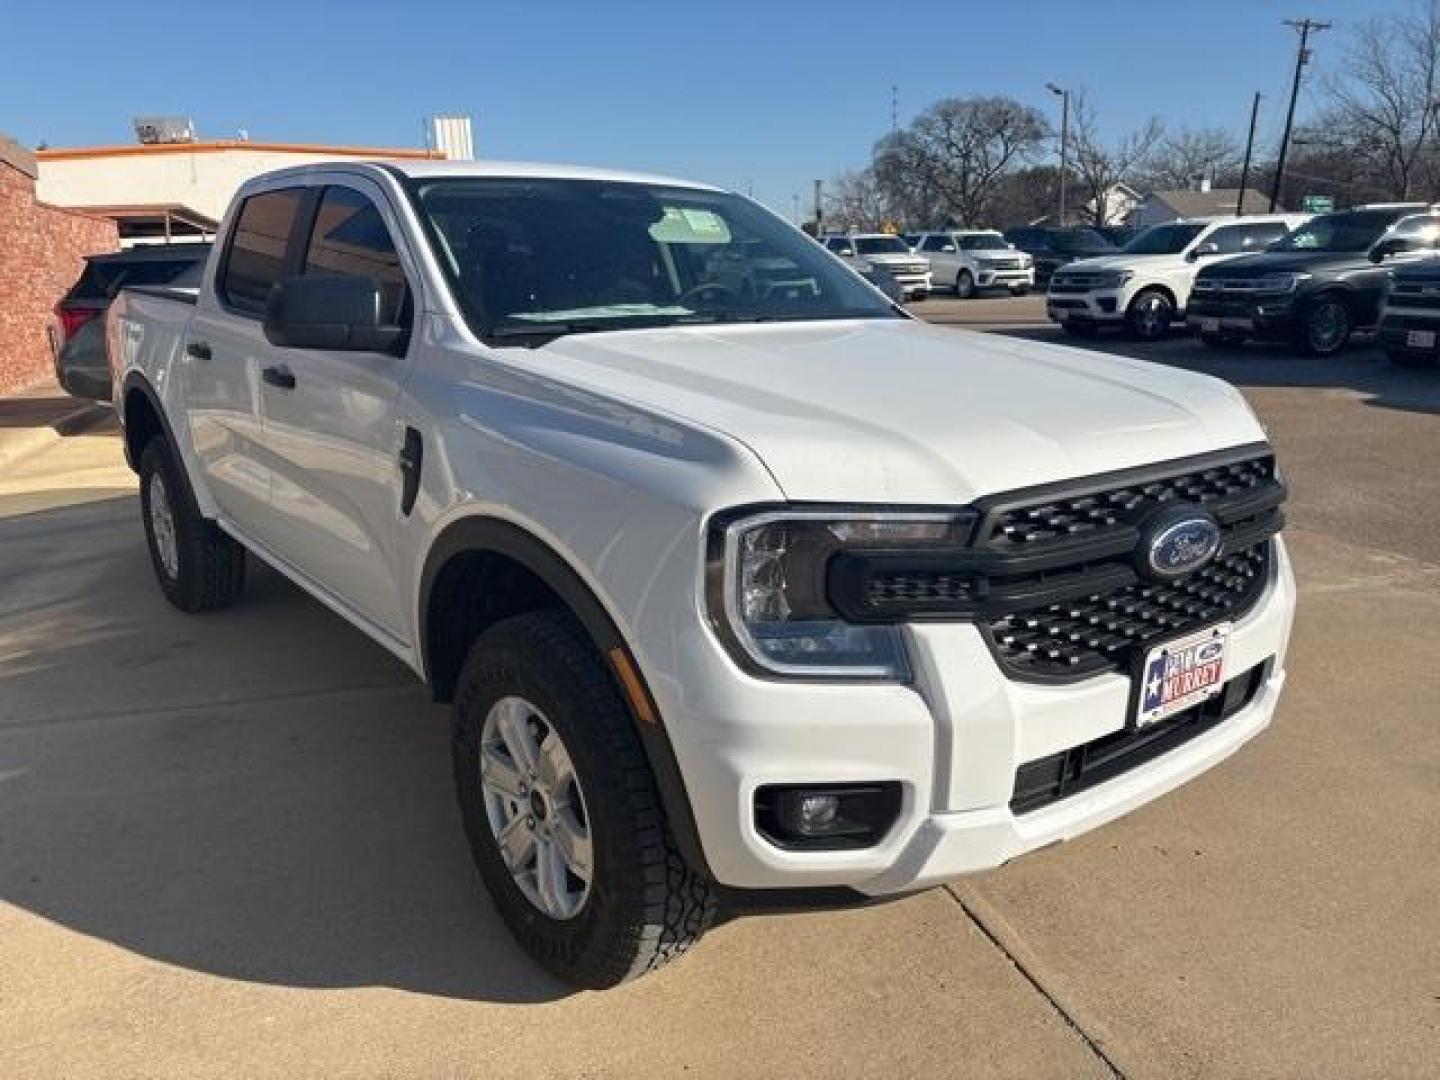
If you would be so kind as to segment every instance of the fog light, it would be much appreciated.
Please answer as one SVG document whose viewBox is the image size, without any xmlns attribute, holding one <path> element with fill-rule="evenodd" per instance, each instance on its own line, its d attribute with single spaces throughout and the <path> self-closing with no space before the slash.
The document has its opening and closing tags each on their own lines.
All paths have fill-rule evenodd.
<svg viewBox="0 0 1440 1080">
<path fill-rule="evenodd" d="M 901 803 L 901 788 L 898 782 L 794 787 L 772 785 L 758 788 L 755 798 L 755 822 L 759 832 L 779 847 L 817 849 L 854 848 L 872 846 L 880 841 L 898 817 Z"/>
</svg>

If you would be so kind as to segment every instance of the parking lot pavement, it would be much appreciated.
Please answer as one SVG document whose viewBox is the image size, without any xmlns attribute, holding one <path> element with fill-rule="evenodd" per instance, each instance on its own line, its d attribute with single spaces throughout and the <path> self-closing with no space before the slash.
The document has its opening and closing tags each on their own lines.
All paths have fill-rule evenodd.
<svg viewBox="0 0 1440 1080">
<path fill-rule="evenodd" d="M 1243 388 L 1272 433 L 1293 491 L 1289 534 L 1302 592 L 1288 689 L 1272 729 L 1221 767 L 1106 829 L 954 886 L 867 911 L 745 919 L 721 928 L 678 966 L 610 994 L 571 994 L 533 969 L 507 937 L 472 873 L 451 801 L 445 715 L 388 655 L 272 574 L 258 570 L 243 602 L 229 612 L 189 619 L 166 607 L 151 580 L 128 474 L 112 433 L 67 438 L 0 475 L 0 1031 L 5 1076 L 357 1075 L 434 1076 L 859 1076 L 1394 1077 L 1435 1075 L 1440 1057 L 1440 760 L 1432 660 L 1440 651 L 1440 376 L 1393 371 L 1369 348 L 1326 364 L 1262 349 L 1213 352 L 1185 338 L 1145 348 L 1107 336 L 1095 346 L 1225 375 Z M 917 304 L 924 317 L 1060 342 L 1029 298 Z"/>
</svg>

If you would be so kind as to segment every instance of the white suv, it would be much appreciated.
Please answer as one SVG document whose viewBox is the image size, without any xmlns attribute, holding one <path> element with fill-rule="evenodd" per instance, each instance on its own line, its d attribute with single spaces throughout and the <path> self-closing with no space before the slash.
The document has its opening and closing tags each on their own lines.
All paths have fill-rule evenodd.
<svg viewBox="0 0 1440 1080">
<path fill-rule="evenodd" d="M 897 235 L 882 233 L 853 233 L 825 237 L 823 243 L 827 249 L 853 266 L 878 268 L 896 279 L 906 299 L 926 299 L 932 287 L 931 267 L 928 260 L 915 254 L 903 238 Z"/>
<path fill-rule="evenodd" d="M 1240 217 L 1180 219 L 1154 226 L 1135 237 L 1115 255 L 1079 260 L 1056 270 L 1049 282 L 1046 314 L 1072 335 L 1091 335 L 1104 325 L 1123 326 L 1139 339 L 1154 340 L 1167 335 L 1173 322 L 1182 319 L 1190 291 L 1201 266 L 1230 257 L 1259 252 L 1308 220 L 1309 215 L 1256 215 Z"/>
<path fill-rule="evenodd" d="M 1032 256 L 1018 250 L 997 231 L 947 231 L 921 233 L 914 241 L 914 249 L 929 260 L 934 286 L 953 288 L 957 297 L 970 298 L 983 289 L 1005 288 L 1015 295 L 1025 295 L 1034 286 L 1034 264 Z"/>
</svg>

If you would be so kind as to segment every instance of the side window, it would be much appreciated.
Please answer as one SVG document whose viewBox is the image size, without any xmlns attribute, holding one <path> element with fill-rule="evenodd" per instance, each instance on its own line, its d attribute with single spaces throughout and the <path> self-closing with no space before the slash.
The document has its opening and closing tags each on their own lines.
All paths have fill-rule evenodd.
<svg viewBox="0 0 1440 1080">
<path fill-rule="evenodd" d="M 854 256 L 854 250 L 849 240 L 842 237 L 830 238 L 826 243 L 827 248 L 836 254 L 842 256 Z"/>
<path fill-rule="evenodd" d="M 380 285 L 382 298 L 382 321 L 400 326 L 407 310 L 408 287 L 394 242 L 378 210 L 368 197 L 351 188 L 332 186 L 326 188 L 318 208 L 302 271 L 306 274 L 326 274 L 365 277 Z"/>
<path fill-rule="evenodd" d="M 922 250 L 936 252 L 943 251 L 949 242 L 947 237 L 932 234 L 926 238 L 922 246 Z"/>
<path fill-rule="evenodd" d="M 1215 244 L 1219 253 L 1224 254 L 1259 251 L 1269 244 L 1281 238 L 1288 231 L 1283 223 L 1260 223 L 1226 226 L 1214 230 L 1201 244 Z"/>
<path fill-rule="evenodd" d="M 1426 214 L 1412 216 L 1401 220 L 1391 229 L 1386 238 L 1410 241 L 1412 250 L 1422 250 L 1434 248 L 1440 233 L 1440 217 Z"/>
<path fill-rule="evenodd" d="M 283 274 L 288 239 L 301 203 L 303 189 L 286 189 L 252 196 L 244 200 L 227 252 L 220 293 L 227 302 L 245 311 L 262 313 L 270 290 Z"/>
</svg>

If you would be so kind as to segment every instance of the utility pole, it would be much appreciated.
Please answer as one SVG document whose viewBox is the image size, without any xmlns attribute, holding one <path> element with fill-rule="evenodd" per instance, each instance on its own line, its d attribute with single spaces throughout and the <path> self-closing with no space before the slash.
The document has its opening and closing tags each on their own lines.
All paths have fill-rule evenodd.
<svg viewBox="0 0 1440 1080">
<path fill-rule="evenodd" d="M 1249 128 L 1240 182 L 1240 190 L 1237 202 L 1236 217 L 1244 216 L 1244 202 L 1248 182 L 1259 107 L 1262 95 L 1257 91 L 1253 97 Z"/>
<path fill-rule="evenodd" d="M 898 131 L 898 85 L 892 84 L 891 91 L 891 133 Z"/>
<path fill-rule="evenodd" d="M 801 223 L 800 212 L 800 194 L 797 192 L 792 194 L 793 210 L 793 221 L 798 227 Z"/>
<path fill-rule="evenodd" d="M 1307 47 L 1311 31 L 1320 32 L 1331 28 L 1332 23 L 1305 18 L 1298 20 L 1285 20 L 1285 24 L 1297 29 L 1300 33 L 1291 95 L 1273 182 L 1269 207 L 1270 212 L 1275 212 L 1278 205 L 1303 69 L 1310 58 L 1310 52 Z"/>
<path fill-rule="evenodd" d="M 823 219 L 822 198 L 822 181 L 817 178 L 814 182 L 815 237 L 819 238 L 823 233 L 822 224 Z"/>
<path fill-rule="evenodd" d="M 1062 121 L 1060 141 L 1060 161 L 1058 227 L 1063 228 L 1066 223 L 1067 201 L 1068 139 L 1069 91 L 1060 87 L 1053 83 L 1047 83 L 1046 87 L 1051 93 L 1060 97 L 1062 101 Z"/>
</svg>

